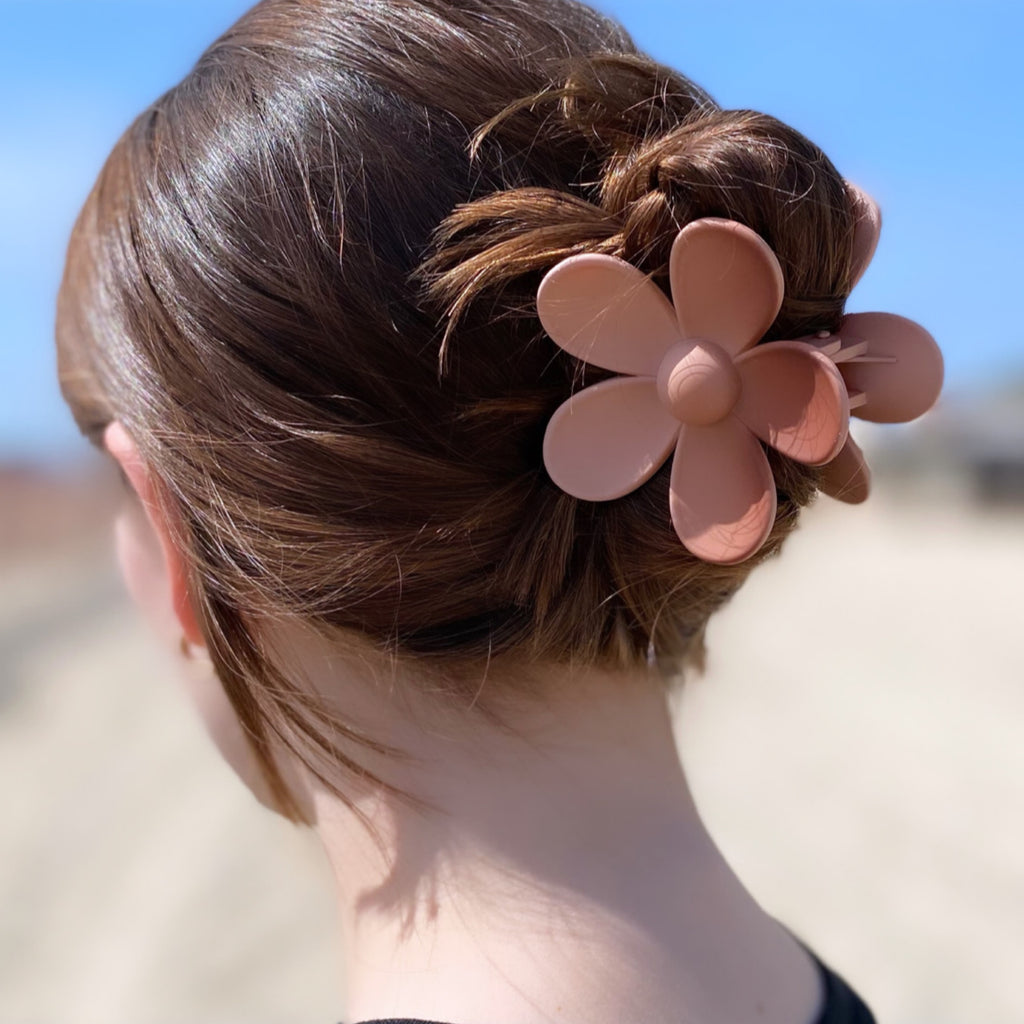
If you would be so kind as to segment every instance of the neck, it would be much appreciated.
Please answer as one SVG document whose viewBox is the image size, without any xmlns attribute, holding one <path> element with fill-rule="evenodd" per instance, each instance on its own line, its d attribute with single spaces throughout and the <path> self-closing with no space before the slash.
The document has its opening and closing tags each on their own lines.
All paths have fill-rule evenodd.
<svg viewBox="0 0 1024 1024">
<path fill-rule="evenodd" d="M 552 1020 L 593 1024 L 715 1019 L 799 1022 L 811 1019 L 819 994 L 811 965 L 789 936 L 765 915 L 737 881 L 703 828 L 680 764 L 663 684 L 650 673 L 576 673 L 548 691 L 561 695 L 517 713 L 513 729 L 499 728 L 479 716 L 425 720 L 390 709 L 373 717 L 388 724 L 388 739 L 413 756 L 407 762 L 371 765 L 395 785 L 437 809 L 427 811 L 378 790 L 356 802 L 380 830 L 375 843 L 352 811 L 322 788 L 315 795 L 317 827 L 337 880 L 346 961 L 347 1021 L 392 1017 L 507 1024 Z"/>
</svg>

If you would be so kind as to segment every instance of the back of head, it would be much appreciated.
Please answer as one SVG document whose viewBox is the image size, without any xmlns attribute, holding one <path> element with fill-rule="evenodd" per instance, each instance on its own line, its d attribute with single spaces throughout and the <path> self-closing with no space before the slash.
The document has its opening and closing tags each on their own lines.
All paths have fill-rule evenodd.
<svg viewBox="0 0 1024 1024">
<path fill-rule="evenodd" d="M 837 328 L 851 283 L 854 218 L 847 186 L 826 157 L 796 131 L 761 113 L 721 110 L 691 81 L 639 54 L 621 28 L 571 0 L 263 0 L 209 49 L 183 81 L 139 116 L 114 149 L 76 225 L 60 298 L 58 337 L 63 388 L 83 429 L 94 436 L 115 417 L 123 422 L 163 484 L 189 556 L 193 602 L 218 673 L 257 747 L 271 734 L 317 735 L 316 721 L 263 649 L 258 622 L 284 617 L 434 670 L 452 695 L 477 693 L 481 663 L 567 662 L 613 668 L 699 659 L 705 623 L 761 558 L 775 552 L 816 489 L 816 471 L 768 451 L 779 495 L 776 525 L 757 558 L 731 566 L 702 562 L 682 548 L 669 520 L 667 486 L 647 486 L 608 504 L 583 503 L 558 490 L 544 471 L 540 446 L 546 422 L 573 389 L 605 375 L 553 346 L 538 322 L 534 298 L 543 273 L 565 256 L 594 251 L 622 257 L 666 288 L 669 248 L 681 225 L 709 215 L 740 221 L 768 241 L 783 269 L 786 299 L 765 341 Z"/>
</svg>

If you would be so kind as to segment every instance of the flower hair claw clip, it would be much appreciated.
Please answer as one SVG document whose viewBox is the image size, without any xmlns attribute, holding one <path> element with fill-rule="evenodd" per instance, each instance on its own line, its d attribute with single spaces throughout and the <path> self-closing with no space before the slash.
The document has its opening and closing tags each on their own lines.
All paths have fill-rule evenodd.
<svg viewBox="0 0 1024 1024">
<path fill-rule="evenodd" d="M 906 331 L 913 328 L 935 345 L 925 331 L 903 318 L 873 313 L 846 318 L 838 335 L 757 345 L 778 314 L 783 298 L 783 274 L 773 251 L 754 231 L 736 222 L 706 217 L 682 228 L 672 246 L 669 270 L 671 302 L 651 279 L 626 261 L 602 254 L 584 254 L 563 260 L 546 274 L 538 291 L 537 310 L 545 330 L 559 346 L 582 361 L 622 374 L 576 392 L 555 411 L 544 434 L 544 463 L 554 483 L 572 496 L 589 501 L 614 500 L 640 487 L 672 456 L 669 514 L 684 547 L 705 561 L 730 564 L 748 559 L 765 543 L 774 522 L 777 505 L 775 482 L 761 442 L 804 464 L 828 466 L 826 491 L 849 500 L 867 487 L 863 457 L 847 436 L 851 404 L 866 418 L 905 419 L 911 403 L 891 365 L 903 360 Z M 870 260 L 878 234 L 859 227 L 854 250 L 857 277 Z M 915 409 L 925 401 L 930 385 L 914 397 Z"/>
<path fill-rule="evenodd" d="M 671 303 L 652 280 L 624 260 L 598 253 L 564 259 L 545 276 L 538 293 L 538 312 L 545 330 L 559 346 L 583 361 L 623 374 L 575 393 L 554 412 L 544 438 L 544 463 L 554 482 L 571 496 L 598 502 L 623 496 L 646 482 L 673 453 L 670 488 L 670 517 L 683 544 L 696 556 L 711 562 L 736 563 L 753 555 L 766 540 L 776 516 L 776 486 L 761 440 L 802 463 L 823 464 L 835 458 L 847 440 L 849 409 L 846 386 L 833 361 L 815 345 L 794 340 L 755 347 L 776 317 L 783 299 L 783 274 L 773 251 L 754 231 L 736 222 L 708 217 L 685 226 L 673 242 L 670 258 Z"/>
</svg>

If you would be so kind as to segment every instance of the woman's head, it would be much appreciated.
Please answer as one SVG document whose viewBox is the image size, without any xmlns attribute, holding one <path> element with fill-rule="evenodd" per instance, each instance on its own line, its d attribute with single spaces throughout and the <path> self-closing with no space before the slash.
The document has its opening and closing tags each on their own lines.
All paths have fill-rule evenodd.
<svg viewBox="0 0 1024 1024">
<path fill-rule="evenodd" d="M 562 662 L 612 668 L 699 658 L 706 619 L 736 590 L 756 560 L 729 567 L 700 562 L 681 546 L 670 524 L 666 487 L 647 486 L 615 502 L 589 505 L 562 493 L 544 473 L 540 445 L 548 418 L 573 389 L 598 375 L 557 348 L 540 328 L 533 299 L 543 273 L 565 256 L 588 250 L 621 256 L 665 285 L 670 244 L 681 225 L 707 215 L 741 221 L 766 239 L 782 263 L 787 297 L 768 340 L 837 327 L 851 283 L 854 215 L 845 182 L 819 150 L 786 125 L 751 111 L 721 111 L 693 83 L 639 54 L 621 29 L 582 5 L 562 0 L 362 3 L 355 0 L 263 0 L 210 48 L 185 80 L 141 114 L 114 148 L 76 224 L 58 308 L 61 384 L 82 428 L 97 439 L 112 420 L 121 423 L 156 482 L 151 499 L 167 512 L 168 544 L 181 552 L 188 610 L 246 730 L 265 759 L 271 738 L 305 737 L 326 754 L 328 729 L 272 659 L 260 624 L 286 620 L 416 665 L 452 697 L 480 700 L 480 665 L 510 663 Z M 775 551 L 816 489 L 815 471 L 770 454 L 779 490 L 778 520 L 763 554 Z"/>
</svg>

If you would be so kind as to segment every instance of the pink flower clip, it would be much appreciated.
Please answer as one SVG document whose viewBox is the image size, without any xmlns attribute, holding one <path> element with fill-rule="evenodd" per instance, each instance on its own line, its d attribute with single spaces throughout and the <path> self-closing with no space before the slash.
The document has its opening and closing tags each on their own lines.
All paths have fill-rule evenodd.
<svg viewBox="0 0 1024 1024">
<path fill-rule="evenodd" d="M 848 391 L 852 416 L 880 423 L 910 422 L 928 411 L 938 399 L 943 383 L 944 369 L 941 351 L 932 336 L 916 322 L 893 314 L 873 312 L 846 315 L 836 333 L 810 340 L 836 363 Z M 823 467 L 821 490 L 835 498 L 853 504 L 866 500 L 870 489 L 870 474 L 862 451 L 850 436 L 836 458 Z M 881 211 L 872 199 L 854 186 L 850 186 L 857 218 L 854 239 L 853 285 L 859 281 L 876 251 L 881 225 Z"/>
<path fill-rule="evenodd" d="M 607 501 L 630 493 L 649 479 L 674 452 L 670 482 L 670 514 L 676 533 L 689 551 L 706 561 L 730 564 L 746 560 L 764 544 L 776 516 L 775 482 L 761 442 L 803 463 L 820 466 L 837 458 L 848 438 L 849 403 L 845 381 L 822 341 L 779 341 L 755 347 L 777 316 L 783 297 L 783 274 L 773 251 L 754 231 L 736 222 L 707 217 L 684 226 L 672 245 L 669 272 L 672 302 L 651 279 L 626 261 L 600 253 L 565 258 L 545 275 L 538 292 L 537 311 L 547 333 L 563 349 L 585 362 L 622 374 L 574 393 L 553 414 L 544 436 L 543 455 L 548 473 L 559 488 L 582 500 Z"/>
</svg>

